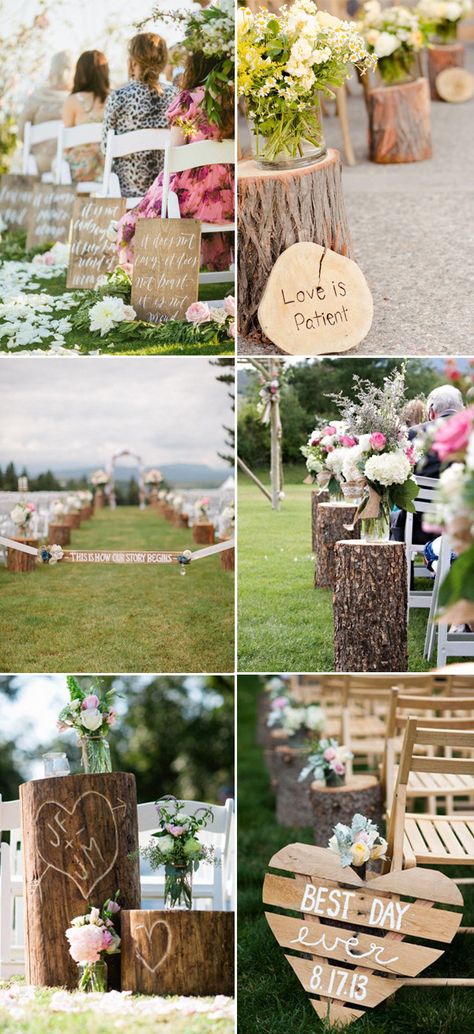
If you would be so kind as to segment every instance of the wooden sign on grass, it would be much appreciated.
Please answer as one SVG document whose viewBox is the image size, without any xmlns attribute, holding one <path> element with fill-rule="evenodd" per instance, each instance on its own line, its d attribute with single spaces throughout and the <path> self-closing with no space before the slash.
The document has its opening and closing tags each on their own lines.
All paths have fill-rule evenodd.
<svg viewBox="0 0 474 1034">
<path fill-rule="evenodd" d="M 156 323 L 168 319 L 183 319 L 188 307 L 198 299 L 201 225 L 198 221 L 187 219 L 142 219 L 137 221 L 135 239 L 135 258 L 132 285 L 132 304 L 139 318 L 147 322 Z"/>
<path fill-rule="evenodd" d="M 16 232 L 27 229 L 29 211 L 33 196 L 33 190 L 38 181 L 36 177 L 31 175 L 11 174 L 5 174 L 0 177 L 0 217 L 7 226 L 8 230 Z"/>
<path fill-rule="evenodd" d="M 60 186 L 40 183 L 35 185 L 28 217 L 28 229 L 26 247 L 30 249 L 42 244 L 60 242 L 66 244 L 69 238 L 70 226 L 76 192 L 74 185 Z"/>
<path fill-rule="evenodd" d="M 67 288 L 94 289 L 99 277 L 112 271 L 117 264 L 117 255 L 114 242 L 108 235 L 111 222 L 119 220 L 126 211 L 126 200 L 122 198 L 93 198 L 85 197 L 77 197 L 73 207 L 72 220 L 71 247 L 67 278 Z"/>
<path fill-rule="evenodd" d="M 463 913 L 435 906 L 463 906 L 462 896 L 456 885 L 442 873 L 419 868 L 413 868 L 363 880 L 351 867 L 342 867 L 336 854 L 330 850 L 302 844 L 291 844 L 276 853 L 270 861 L 270 867 L 290 873 L 291 877 L 266 874 L 263 887 L 264 904 L 279 908 L 279 912 L 266 912 L 266 918 L 279 946 L 294 953 L 285 956 L 306 991 L 316 1012 L 331 1023 L 346 1024 L 358 1019 L 367 1008 L 373 1008 L 397 991 L 408 977 L 415 977 L 443 954 L 443 949 L 403 941 L 406 936 L 418 940 L 450 943 L 458 930 Z M 284 915 L 282 909 L 301 913 L 301 917 Z"/>
</svg>

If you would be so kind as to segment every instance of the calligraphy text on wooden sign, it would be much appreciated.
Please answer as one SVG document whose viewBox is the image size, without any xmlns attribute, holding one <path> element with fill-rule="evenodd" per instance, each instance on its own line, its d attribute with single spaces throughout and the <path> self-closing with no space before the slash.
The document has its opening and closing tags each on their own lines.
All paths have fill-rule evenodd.
<svg viewBox="0 0 474 1034">
<path fill-rule="evenodd" d="M 177 552 L 145 551 L 86 551 L 66 550 L 60 563 L 69 562 L 90 563 L 135 564 L 169 564 L 178 562 L 178 558 L 181 554 Z"/>
<path fill-rule="evenodd" d="M 10 231 L 27 230 L 29 209 L 32 201 L 34 185 L 38 182 L 35 176 L 16 174 L 7 174 L 0 177 L 0 215 Z"/>
<path fill-rule="evenodd" d="M 142 219 L 137 221 L 135 239 L 135 258 L 132 282 L 132 304 L 139 318 L 148 322 L 159 322 L 166 319 L 183 319 L 187 309 L 198 297 L 201 229 L 198 221 L 187 219 L 157 219 Z"/>
<path fill-rule="evenodd" d="M 70 226 L 76 192 L 75 187 L 70 185 L 60 186 L 45 184 L 35 184 L 28 219 L 27 249 L 33 248 L 41 244 L 51 242 L 67 243 L 69 238 Z"/>
<path fill-rule="evenodd" d="M 110 224 L 120 219 L 126 210 L 126 199 L 76 197 L 73 210 L 70 257 L 67 278 L 67 288 L 94 289 L 99 277 L 112 271 L 118 262 L 114 244 L 110 237 Z"/>
</svg>

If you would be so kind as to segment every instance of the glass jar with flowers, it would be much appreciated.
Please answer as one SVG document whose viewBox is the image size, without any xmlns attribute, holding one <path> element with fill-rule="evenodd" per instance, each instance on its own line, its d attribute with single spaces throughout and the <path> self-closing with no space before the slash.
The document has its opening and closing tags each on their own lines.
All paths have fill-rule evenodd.
<svg viewBox="0 0 474 1034">
<path fill-rule="evenodd" d="M 214 854 L 214 848 L 204 844 L 199 839 L 198 834 L 213 822 L 212 810 L 205 807 L 197 808 L 193 814 L 189 814 L 183 809 L 185 803 L 168 794 L 156 802 L 158 818 L 158 830 L 152 834 L 153 840 L 140 852 L 154 870 L 160 868 L 164 869 L 164 908 L 170 910 L 179 910 L 192 909 L 192 886 L 193 874 L 202 862 L 217 864 Z"/>
<path fill-rule="evenodd" d="M 418 77 L 418 55 L 427 42 L 426 31 L 415 10 L 398 5 L 383 8 L 378 0 L 369 0 L 364 5 L 362 18 L 359 24 L 359 29 L 367 45 L 368 50 L 377 57 L 377 69 L 384 84 L 389 86 L 411 81 Z"/>
<path fill-rule="evenodd" d="M 343 465 L 348 449 L 353 447 L 356 443 L 356 439 L 348 433 L 343 421 L 332 420 L 328 425 L 315 429 L 309 437 L 306 445 L 301 447 L 301 451 L 306 460 L 306 467 L 311 478 L 315 478 L 320 493 L 325 491 L 329 493 L 331 502 L 348 502 L 344 488 Z"/>
<path fill-rule="evenodd" d="M 321 114 L 321 97 L 333 98 L 333 88 L 341 86 L 350 75 L 350 65 L 354 65 L 362 73 L 376 66 L 376 58 L 369 53 L 354 24 L 339 19 L 324 11 L 319 11 L 313 0 L 298 0 L 289 7 L 283 5 L 276 14 L 262 8 L 255 14 L 241 8 L 237 13 L 238 88 L 245 100 L 254 157 L 259 167 L 278 169 L 306 166 L 321 160 L 326 153 Z"/>
<path fill-rule="evenodd" d="M 36 505 L 32 502 L 19 501 L 10 512 L 10 518 L 17 529 L 17 535 L 26 538 L 31 532 L 31 528 L 33 516 L 36 510 Z"/>
<path fill-rule="evenodd" d="M 121 892 L 117 891 L 114 899 L 108 899 L 101 908 L 90 907 L 88 913 L 75 917 L 66 931 L 70 954 L 78 966 L 78 989 L 84 993 L 107 992 L 108 971 L 106 959 L 107 955 L 120 953 L 120 938 L 114 926 L 114 917 L 121 910 L 117 900 Z"/>
<path fill-rule="evenodd" d="M 458 30 L 461 20 L 470 16 L 473 8 L 471 0 L 419 0 L 416 11 L 431 42 L 442 45 L 450 45 L 456 42 L 458 34 Z"/>
<path fill-rule="evenodd" d="M 338 854 L 342 867 L 351 866 L 364 880 L 366 875 L 366 866 L 369 861 L 386 860 L 387 842 L 381 835 L 376 824 L 361 814 L 355 814 L 352 820 L 351 827 L 339 822 L 334 828 L 334 832 L 328 843 L 328 848 Z"/>
<path fill-rule="evenodd" d="M 107 737 L 111 726 L 115 724 L 118 714 L 111 706 L 114 690 L 105 688 L 101 679 L 97 679 L 93 687 L 97 692 L 85 691 L 74 676 L 66 676 L 71 701 L 60 711 L 57 726 L 61 733 L 73 728 L 78 735 L 82 753 L 82 762 L 85 773 L 94 774 L 112 771 L 109 743 Z"/>
<path fill-rule="evenodd" d="M 346 763 L 354 757 L 346 747 L 340 745 L 335 738 L 321 738 L 318 742 L 312 745 L 308 754 L 307 761 L 299 776 L 299 783 L 304 781 L 311 775 L 315 781 L 324 782 L 326 786 L 335 787 L 344 785 L 346 778 Z"/>
</svg>

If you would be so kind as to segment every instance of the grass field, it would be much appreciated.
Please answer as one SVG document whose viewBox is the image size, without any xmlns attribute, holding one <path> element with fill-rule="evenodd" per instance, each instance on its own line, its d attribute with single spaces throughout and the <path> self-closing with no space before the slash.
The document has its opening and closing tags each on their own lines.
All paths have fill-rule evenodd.
<svg viewBox="0 0 474 1034">
<path fill-rule="evenodd" d="M 238 759 L 239 815 L 238 851 L 239 858 L 238 993 L 238 1026 L 240 1034 L 315 1034 L 336 1029 L 324 1025 L 317 1017 L 302 987 L 286 961 L 265 920 L 262 903 L 262 883 L 269 860 L 278 849 L 295 841 L 313 843 L 312 830 L 284 828 L 276 824 L 274 798 L 260 748 L 256 744 L 256 701 L 260 681 L 254 676 L 240 676 L 238 682 Z M 357 1034 L 471 1034 L 474 1030 L 474 996 L 472 988 L 418 988 L 401 989 L 394 997 L 367 1014 L 347 1029 Z M 457 935 L 440 960 L 425 975 L 474 978 L 474 936 Z M 474 887 L 463 887 L 465 906 L 462 925 L 474 925 Z"/>
<path fill-rule="evenodd" d="M 13 574 L 0 567 L 0 625 L 3 633 L 0 648 L 0 671 L 5 672 L 184 672 L 228 672 L 234 669 L 234 594 L 232 574 L 221 570 L 219 556 L 198 561 L 188 567 L 186 577 L 181 577 L 177 566 L 73 564 L 52 566 L 41 565 L 32 574 Z M 178 549 L 194 548 L 190 531 L 176 529 L 150 509 L 140 511 L 133 507 L 119 507 L 114 512 L 104 510 L 73 533 L 72 544 L 75 549 Z"/>
<path fill-rule="evenodd" d="M 314 566 L 311 551 L 311 488 L 301 483 L 305 474 L 303 466 L 296 475 L 295 470 L 289 470 L 290 477 L 299 477 L 299 483 L 285 482 L 285 498 L 279 512 L 272 512 L 269 503 L 255 485 L 242 476 L 239 480 L 238 501 L 239 622 L 239 671 L 274 671 L 332 671 L 334 662 L 333 649 L 332 590 L 313 588 Z M 410 613 L 409 630 L 409 671 L 424 671 L 433 666 L 422 658 L 427 617 L 427 610 L 417 609 Z M 261 470 L 257 474 L 265 484 L 269 479 Z"/>
</svg>

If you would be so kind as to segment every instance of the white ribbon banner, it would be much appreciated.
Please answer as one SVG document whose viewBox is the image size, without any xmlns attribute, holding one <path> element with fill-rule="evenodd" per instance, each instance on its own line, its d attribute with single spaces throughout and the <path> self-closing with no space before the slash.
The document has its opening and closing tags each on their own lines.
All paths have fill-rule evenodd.
<svg viewBox="0 0 474 1034">
<path fill-rule="evenodd" d="M 180 552 L 175 551 L 99 550 L 78 551 L 74 550 L 64 550 L 60 563 L 109 563 L 124 564 L 128 563 L 151 564 L 167 564 L 174 563 L 185 564 L 234 548 L 234 540 L 229 539 L 193 552 L 188 556 L 189 551 L 184 550 Z M 0 544 L 40 558 L 41 550 L 0 535 Z"/>
</svg>

